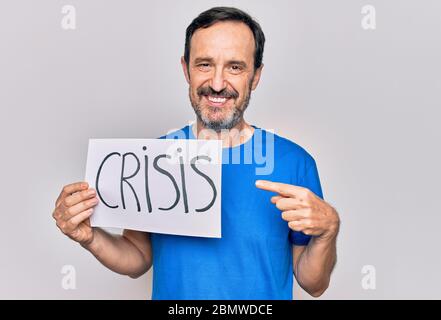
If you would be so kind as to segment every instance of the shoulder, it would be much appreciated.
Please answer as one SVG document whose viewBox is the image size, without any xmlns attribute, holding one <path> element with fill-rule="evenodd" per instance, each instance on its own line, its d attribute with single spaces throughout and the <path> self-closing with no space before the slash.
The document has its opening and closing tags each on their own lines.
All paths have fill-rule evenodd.
<svg viewBox="0 0 441 320">
<path fill-rule="evenodd" d="M 261 141 L 265 140 L 266 147 L 267 151 L 273 144 L 273 151 L 276 159 L 280 161 L 284 160 L 292 162 L 298 162 L 300 165 L 305 167 L 305 169 L 310 167 L 311 165 L 315 165 L 315 161 L 312 155 L 303 147 L 294 141 L 268 130 L 264 129 L 260 129 L 262 137 L 264 137 Z"/>
</svg>

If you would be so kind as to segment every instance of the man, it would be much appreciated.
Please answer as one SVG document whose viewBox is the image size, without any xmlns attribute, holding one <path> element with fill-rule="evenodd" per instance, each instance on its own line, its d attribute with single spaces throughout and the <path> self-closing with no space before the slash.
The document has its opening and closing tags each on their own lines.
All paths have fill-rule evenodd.
<svg viewBox="0 0 441 320">
<path fill-rule="evenodd" d="M 316 298 L 327 289 L 336 260 L 336 238 L 340 227 L 337 211 L 323 200 L 317 169 L 314 159 L 302 148 L 295 143 L 247 123 L 242 116 L 249 103 L 251 93 L 258 85 L 263 66 L 262 61 L 265 38 L 260 26 L 247 14 L 235 8 L 216 7 L 202 13 L 187 27 L 184 57 L 180 58 L 188 85 L 190 100 L 197 117 L 195 124 L 169 134 L 168 138 L 214 138 L 223 140 L 222 197 L 222 239 L 157 234 L 126 230 L 120 235 L 112 235 L 99 228 L 90 228 L 89 219 L 98 200 L 95 192 L 84 181 L 65 186 L 57 200 L 53 215 L 62 232 L 91 252 L 100 262 L 113 271 L 135 278 L 141 276 L 153 266 L 153 299 L 292 299 L 293 274 L 302 288 Z M 274 158 L 274 167 L 263 174 L 257 174 L 260 164 L 254 158 L 246 163 L 239 153 L 239 161 L 227 161 L 234 151 L 257 150 Z"/>
</svg>

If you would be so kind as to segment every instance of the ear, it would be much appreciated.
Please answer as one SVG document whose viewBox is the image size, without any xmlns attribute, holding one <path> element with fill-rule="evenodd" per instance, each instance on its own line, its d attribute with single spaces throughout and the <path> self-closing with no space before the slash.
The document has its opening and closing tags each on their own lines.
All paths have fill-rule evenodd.
<svg viewBox="0 0 441 320">
<path fill-rule="evenodd" d="M 262 70 L 264 65 L 262 63 L 261 66 L 257 69 L 255 70 L 253 79 L 251 87 L 251 90 L 255 90 L 259 82 L 261 76 Z"/>
<path fill-rule="evenodd" d="M 190 78 L 188 70 L 187 63 L 186 64 L 185 60 L 183 55 L 181 58 L 181 63 L 185 77 L 188 84 L 190 84 Z"/>
</svg>

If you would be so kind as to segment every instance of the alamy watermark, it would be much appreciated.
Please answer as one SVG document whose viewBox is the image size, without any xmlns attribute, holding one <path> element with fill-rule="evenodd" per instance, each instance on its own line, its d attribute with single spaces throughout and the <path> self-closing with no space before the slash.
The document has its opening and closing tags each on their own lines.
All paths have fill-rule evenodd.
<svg viewBox="0 0 441 320">
<path fill-rule="evenodd" d="M 274 149 L 275 140 L 274 130 L 262 129 L 255 129 L 253 133 L 250 129 L 239 130 L 234 128 L 229 130 L 223 128 L 219 133 L 211 129 L 202 129 L 197 135 L 197 139 L 202 140 L 222 140 L 239 142 L 238 145 L 234 145 L 228 149 L 228 156 L 220 157 L 222 164 L 256 164 L 255 171 L 256 175 L 268 175 L 272 174 L 274 170 L 275 148 Z M 186 132 L 180 129 L 171 129 L 166 136 L 167 139 L 187 139 Z M 198 148 L 199 152 L 203 151 L 204 146 Z M 193 122 L 190 122 L 189 130 L 192 130 L 192 126 Z M 170 150 L 175 149 L 175 146 L 171 145 Z M 189 136 L 195 136 L 191 131 Z M 187 154 L 195 154 L 193 152 Z M 209 149 L 207 145 L 207 150 Z"/>
<path fill-rule="evenodd" d="M 362 29 L 367 30 L 375 30 L 376 28 L 376 8 L 372 5 L 366 5 L 362 7 L 361 12 L 362 16 L 361 25 Z"/>
<path fill-rule="evenodd" d="M 75 30 L 76 28 L 76 9 L 74 6 L 70 5 L 64 5 L 61 10 L 62 15 L 61 24 L 61 28 L 65 30 Z"/>
<path fill-rule="evenodd" d="M 61 270 L 61 274 L 63 275 L 61 282 L 61 287 L 65 290 L 75 290 L 76 288 L 76 271 L 73 265 L 64 265 Z"/>
<path fill-rule="evenodd" d="M 362 275 L 361 285 L 364 290 L 375 290 L 376 288 L 376 268 L 372 265 L 364 265 L 361 270 Z"/>
</svg>

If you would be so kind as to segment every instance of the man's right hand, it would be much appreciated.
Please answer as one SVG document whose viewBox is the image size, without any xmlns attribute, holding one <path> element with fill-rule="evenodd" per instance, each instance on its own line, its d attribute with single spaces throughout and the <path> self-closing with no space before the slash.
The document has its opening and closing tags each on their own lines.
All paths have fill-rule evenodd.
<svg viewBox="0 0 441 320">
<path fill-rule="evenodd" d="M 77 182 L 75 183 L 64 186 L 55 204 L 55 208 L 53 212 L 53 217 L 56 221 L 56 224 L 61 231 L 70 238 L 84 246 L 86 246 L 92 242 L 94 237 L 94 230 L 90 225 L 90 216 L 92 215 L 94 208 L 98 203 L 95 190 L 90 188 L 87 182 Z"/>
<path fill-rule="evenodd" d="M 98 203 L 95 190 L 90 188 L 87 182 L 78 182 L 64 186 L 62 191 L 56 201 L 53 216 L 59 229 L 66 235 L 80 244 L 89 251 L 106 267 L 120 274 L 128 275 L 133 278 L 137 278 L 149 270 L 152 265 L 152 251 L 149 233 L 132 230 L 124 230 L 122 235 L 113 235 L 98 227 L 94 228 L 90 226 L 90 216 L 92 215 L 94 208 Z"/>
</svg>

